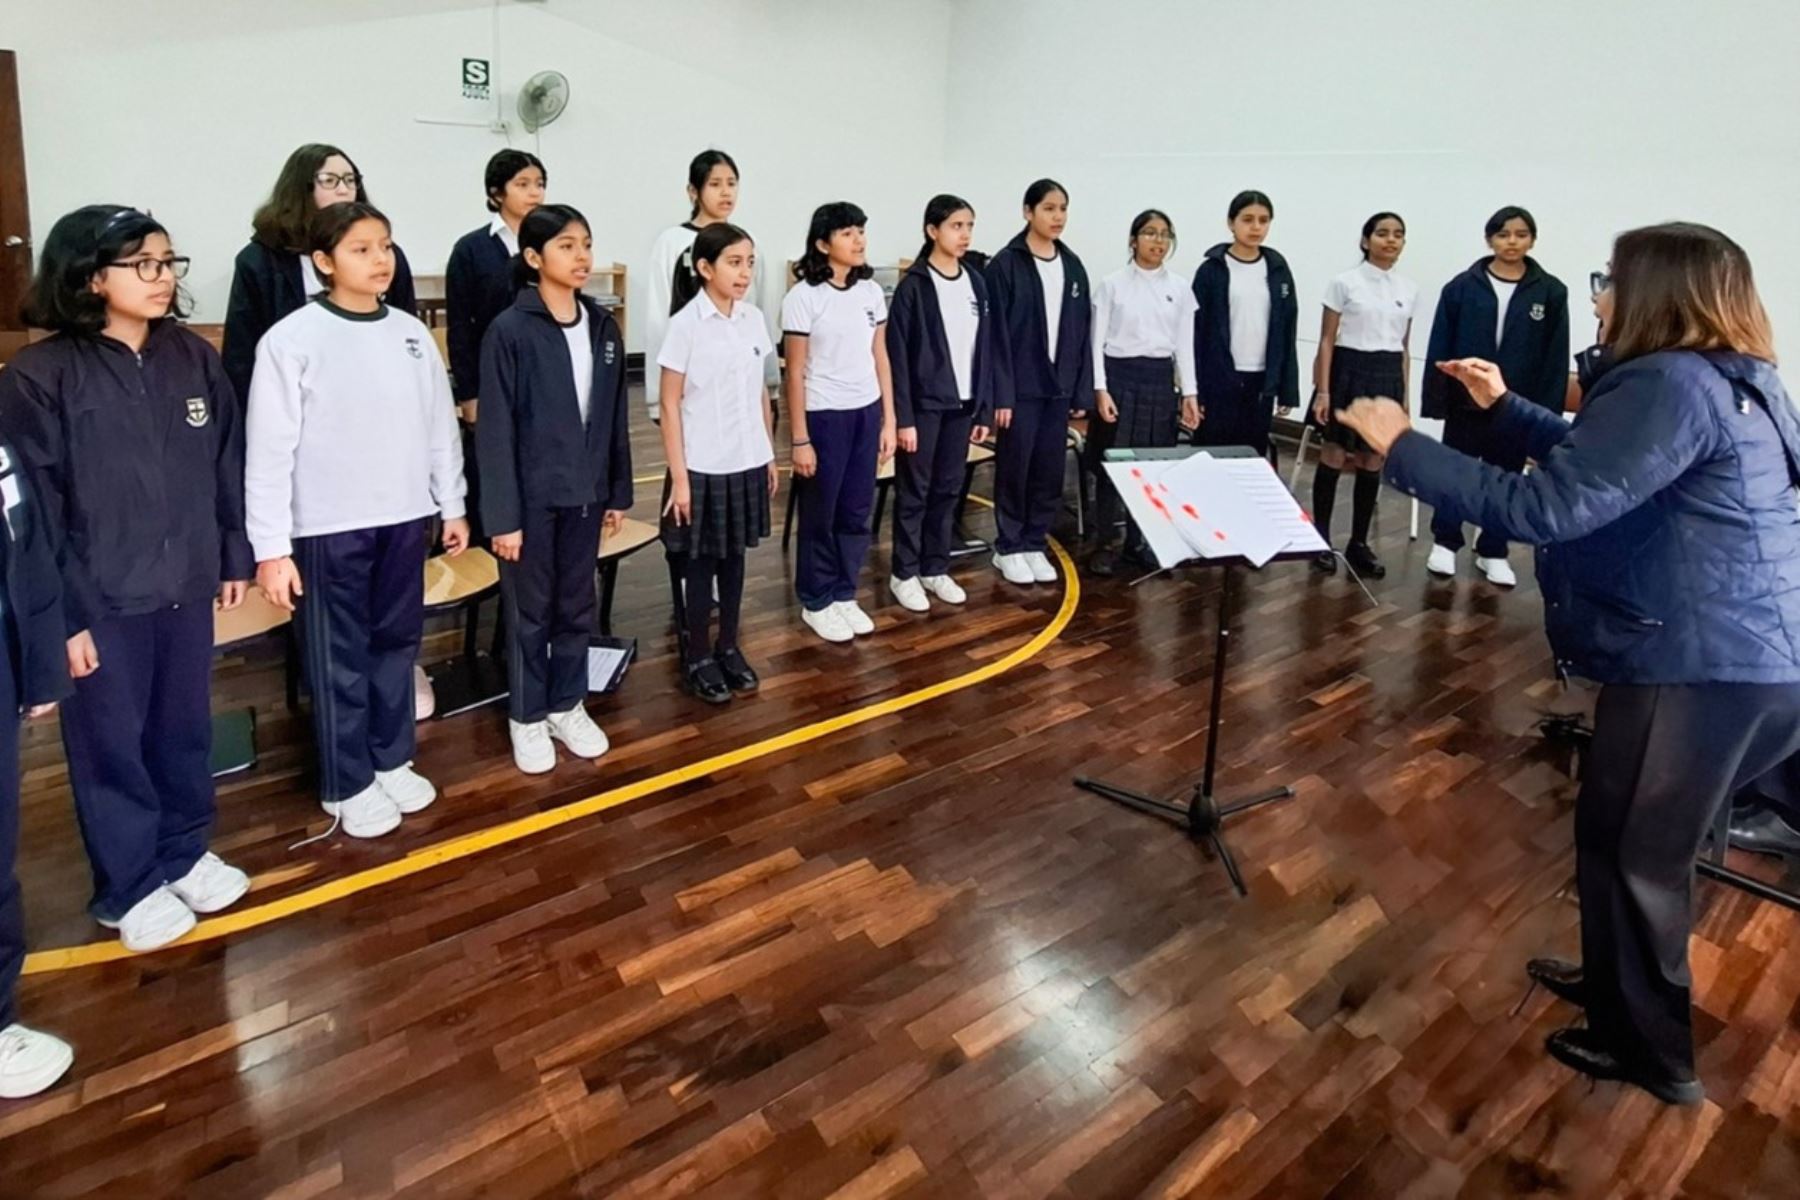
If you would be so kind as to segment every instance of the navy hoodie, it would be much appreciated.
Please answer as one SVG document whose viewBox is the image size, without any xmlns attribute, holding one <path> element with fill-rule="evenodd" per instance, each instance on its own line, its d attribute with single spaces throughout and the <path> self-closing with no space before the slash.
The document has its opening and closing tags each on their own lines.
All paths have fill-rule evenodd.
<svg viewBox="0 0 1800 1200">
<path fill-rule="evenodd" d="M 1198 306 L 1195 321 L 1195 358 L 1201 407 L 1225 403 L 1234 397 L 1237 369 L 1232 358 L 1229 303 L 1230 273 L 1224 258 L 1231 243 L 1221 243 L 1208 250 L 1194 277 L 1193 290 Z M 1267 278 L 1271 304 L 1262 395 L 1276 397 L 1278 407 L 1293 408 L 1299 404 L 1299 374 L 1297 348 L 1298 301 L 1293 277 L 1284 256 L 1265 246 L 1261 253 L 1267 264 Z"/>
<path fill-rule="evenodd" d="M 514 302 L 512 257 L 502 240 L 493 234 L 488 224 L 459 237 L 450 256 L 445 275 L 446 339 L 453 396 L 458 403 L 478 397 L 480 383 L 480 351 L 483 338 L 491 322 Z"/>
<path fill-rule="evenodd" d="M 1064 265 L 1064 287 L 1055 362 L 1050 361 L 1043 289 L 1035 258 L 1022 231 L 989 261 L 985 274 L 1003 331 L 1006 354 L 1006 380 L 996 407 L 1010 407 L 1014 399 L 1063 402 L 1072 410 L 1086 412 L 1093 404 L 1093 353 L 1091 344 L 1092 298 L 1087 275 L 1079 258 L 1060 241 L 1056 245 Z"/>
<path fill-rule="evenodd" d="M 1434 367 L 1437 362 L 1474 356 L 1496 362 L 1511 390 L 1560 415 L 1563 410 L 1568 376 L 1571 371 L 1567 290 L 1564 284 L 1527 257 L 1525 274 L 1518 283 L 1507 310 L 1503 338 L 1496 349 L 1495 334 L 1499 304 L 1487 272 L 1493 256 L 1484 257 L 1446 284 L 1441 292 L 1430 335 L 1421 399 L 1421 414 L 1428 419 L 1446 419 L 1452 408 L 1473 407 L 1465 387 Z"/>
<path fill-rule="evenodd" d="M 251 579 L 256 569 L 244 528 L 244 432 L 239 403 L 217 354 L 207 342 L 174 320 L 154 322 L 141 353 L 110 337 L 61 334 L 24 348 L 0 374 L 0 425 L 30 468 L 57 539 L 67 631 L 72 635 L 107 617 L 145 614 L 178 604 L 208 602 L 222 581 Z"/>
<path fill-rule="evenodd" d="M 274 249 L 253 238 L 236 257 L 223 331 L 222 352 L 226 374 L 239 398 L 248 397 L 257 343 L 272 326 L 313 299 L 305 294 L 298 253 Z M 394 275 L 383 301 L 391 307 L 416 316 L 415 286 L 407 258 L 396 243 Z"/>
<path fill-rule="evenodd" d="M 481 415 L 476 427 L 482 520 L 490 536 L 521 530 L 525 508 L 583 507 L 598 504 L 609 510 L 627 510 L 632 502 L 632 474 L 626 401 L 627 389 L 624 343 L 615 319 L 592 300 L 576 296 L 585 311 L 593 359 L 593 379 L 587 422 L 582 424 L 565 329 L 549 311 L 535 287 L 520 290 L 512 306 L 493 320 L 481 346 Z"/>
<path fill-rule="evenodd" d="M 928 256 L 922 254 L 913 262 L 899 282 L 891 302 L 885 334 L 893 388 L 897 427 L 913 427 L 918 411 L 958 411 L 962 405 Z M 974 269 L 965 258 L 961 269 L 969 275 L 975 301 L 981 310 L 972 366 L 974 405 L 977 425 L 989 425 L 994 408 L 1011 406 L 999 400 L 1002 360 L 999 325 L 992 307 L 990 289 L 981 271 Z"/>
</svg>

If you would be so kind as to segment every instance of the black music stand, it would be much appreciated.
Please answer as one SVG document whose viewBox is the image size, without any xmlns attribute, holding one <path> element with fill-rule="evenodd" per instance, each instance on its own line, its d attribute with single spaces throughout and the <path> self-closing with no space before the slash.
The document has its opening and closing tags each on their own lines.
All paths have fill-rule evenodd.
<svg viewBox="0 0 1800 1200">
<path fill-rule="evenodd" d="M 1238 895 L 1248 895 L 1235 859 L 1221 834 L 1224 819 L 1270 802 L 1290 798 L 1297 794 L 1288 784 L 1221 805 L 1214 794 L 1224 682 L 1230 637 L 1230 609 L 1237 572 L 1249 563 L 1242 558 L 1190 559 L 1171 568 L 1220 568 L 1223 572 L 1218 604 L 1205 758 L 1202 778 L 1185 803 L 1165 801 L 1088 777 L 1075 777 L 1074 785 L 1111 801 L 1180 826 L 1194 842 L 1208 842 L 1224 866 Z M 1109 462 L 1184 457 L 1195 452 L 1195 448 L 1181 448 L 1173 452 L 1108 451 Z M 1207 451 L 1217 457 L 1260 457 L 1249 447 L 1209 447 Z M 1316 556 L 1314 550 L 1277 554 L 1270 562 L 1308 561 Z"/>
</svg>

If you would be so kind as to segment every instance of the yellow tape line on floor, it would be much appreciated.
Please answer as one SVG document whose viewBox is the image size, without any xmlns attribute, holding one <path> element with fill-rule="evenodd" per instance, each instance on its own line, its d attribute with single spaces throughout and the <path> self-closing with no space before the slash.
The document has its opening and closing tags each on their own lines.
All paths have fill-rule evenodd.
<svg viewBox="0 0 1800 1200">
<path fill-rule="evenodd" d="M 825 737 L 987 681 L 1033 658 L 1060 635 L 1074 616 L 1081 594 L 1072 559 L 1059 543 L 1050 543 L 1061 565 L 1064 587 L 1061 605 L 1048 625 L 1017 650 L 967 673 L 861 708 L 810 724 L 557 808 L 526 816 L 413 852 L 404 858 L 331 880 L 281 899 L 204 920 L 190 934 L 169 948 L 185 947 L 263 926 L 441 865 L 472 856 L 751 761 Z M 140 957 L 125 950 L 117 940 L 36 952 L 27 956 L 23 973 L 34 975 Z"/>
</svg>

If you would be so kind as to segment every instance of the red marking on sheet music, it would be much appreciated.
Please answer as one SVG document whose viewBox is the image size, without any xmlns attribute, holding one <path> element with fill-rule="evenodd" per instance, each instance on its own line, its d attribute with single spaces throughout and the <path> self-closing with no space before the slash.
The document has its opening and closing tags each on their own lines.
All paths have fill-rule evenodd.
<svg viewBox="0 0 1800 1200">
<path fill-rule="evenodd" d="M 1200 513 L 1191 503 L 1184 503 L 1181 507 L 1181 511 L 1196 522 L 1203 522 Z M 1222 542 L 1228 540 L 1221 531 L 1214 529 L 1210 531 L 1214 539 Z"/>
</svg>

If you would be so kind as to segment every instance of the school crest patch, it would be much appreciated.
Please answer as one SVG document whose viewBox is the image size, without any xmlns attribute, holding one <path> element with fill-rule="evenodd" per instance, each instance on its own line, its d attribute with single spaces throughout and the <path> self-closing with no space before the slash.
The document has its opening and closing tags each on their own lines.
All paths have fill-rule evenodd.
<svg viewBox="0 0 1800 1200">
<path fill-rule="evenodd" d="M 1535 303 L 1531 305 L 1529 312 L 1530 319 L 1534 321 L 1540 321 L 1544 320 L 1546 313 L 1545 306 L 1541 303 Z"/>
<path fill-rule="evenodd" d="M 879 323 L 875 311 L 871 308 L 865 307 L 865 314 L 870 328 L 876 328 Z"/>
<path fill-rule="evenodd" d="M 1280 285 L 1280 298 L 1286 300 L 1290 295 L 1290 291 L 1291 285 L 1285 282 Z"/>
<path fill-rule="evenodd" d="M 406 337 L 405 342 L 407 353 L 416 360 L 423 358 L 423 351 L 420 339 L 413 337 Z"/>
<path fill-rule="evenodd" d="M 616 342 L 609 340 L 604 344 L 603 359 L 605 365 L 610 366 L 614 364 L 616 359 Z"/>
<path fill-rule="evenodd" d="M 186 422 L 190 427 L 199 428 L 205 426 L 211 417 L 204 398 L 196 396 L 186 399 L 184 403 Z"/>
<path fill-rule="evenodd" d="M 1071 283 L 1071 290 L 1070 292 L 1071 298 L 1080 299 L 1081 291 L 1079 280 Z"/>
</svg>

